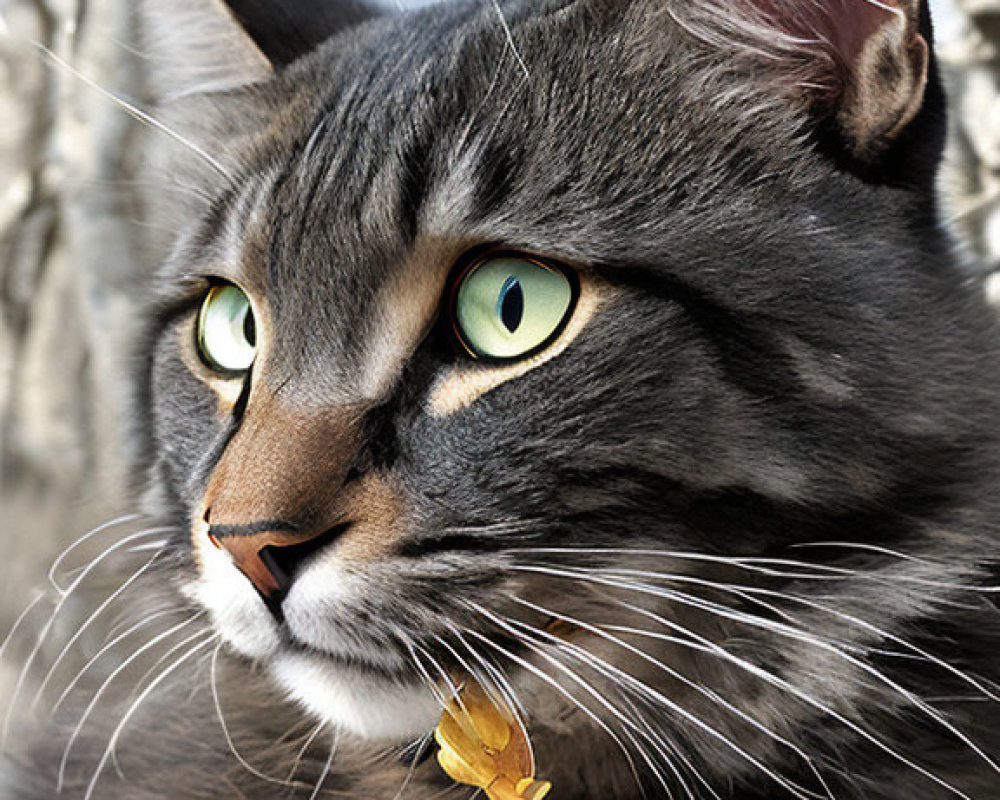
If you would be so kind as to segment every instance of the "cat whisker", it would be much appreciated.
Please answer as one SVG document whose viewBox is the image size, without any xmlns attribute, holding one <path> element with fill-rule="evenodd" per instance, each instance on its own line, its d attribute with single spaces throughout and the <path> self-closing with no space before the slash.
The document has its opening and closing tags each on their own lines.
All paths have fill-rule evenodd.
<svg viewBox="0 0 1000 800">
<path fill-rule="evenodd" d="M 0 749 L 5 749 L 17 703 L 31 669 L 55 622 L 67 601 L 92 571 L 109 555 L 128 544 L 162 531 L 155 528 L 130 535 L 112 544 L 94 558 L 74 580 L 67 589 L 61 592 L 46 622 L 42 627 L 31 650 L 23 664 L 11 695 L 0 736 Z"/>
<path fill-rule="evenodd" d="M 936 568 L 947 567 L 948 563 L 944 561 L 930 559 L 916 556 L 883 546 L 868 543 L 832 540 L 793 543 L 787 547 L 793 550 L 818 549 L 842 549 L 886 555 L 901 560 L 917 563 Z"/>
<path fill-rule="evenodd" d="M 73 634 L 62 648 L 58 655 L 53 661 L 36 691 L 30 708 L 36 709 L 50 682 L 64 659 L 92 623 L 102 615 L 113 602 L 117 599 L 149 570 L 164 551 L 162 545 L 152 557 L 147 561 L 106 598 L 98 606 L 81 625 L 77 626 Z"/>
<path fill-rule="evenodd" d="M 868 572 L 841 567 L 784 559 L 752 557 L 733 557 L 666 550 L 619 548 L 510 548 L 501 552 L 505 555 L 536 554 L 569 555 L 577 554 L 590 555 L 620 555 L 665 558 L 677 560 L 719 564 L 771 577 L 801 580 L 838 581 L 848 578 L 858 578 L 883 582 L 888 580 L 925 587 L 989 594 L 1000 592 L 1000 587 L 985 587 L 930 580 L 915 576 Z M 873 550 L 882 554 L 910 560 L 916 563 L 931 563 L 884 548 L 867 546 L 863 549 Z M 772 567 L 785 567 L 802 569 L 808 572 L 788 572 Z M 828 546 L 827 542 L 813 545 L 796 545 L 796 547 L 817 546 Z M 938 569 L 944 564 L 934 564 Z M 810 574 L 817 572 L 826 574 Z"/>
<path fill-rule="evenodd" d="M 132 553 L 137 553 L 153 551 L 154 550 L 162 552 L 168 545 L 169 541 L 165 539 L 161 539 L 150 543 L 138 545 L 128 549 L 127 552 Z"/>
<path fill-rule="evenodd" d="M 760 605 L 785 620 L 798 623 L 797 619 L 772 604 L 758 600 L 758 596 L 770 597 L 791 602 L 829 614 L 866 630 L 884 639 L 894 642 L 926 661 L 952 674 L 990 699 L 1000 702 L 1000 695 L 995 694 L 977 680 L 942 659 L 894 634 L 860 618 L 838 610 L 801 595 L 758 587 L 730 584 L 690 576 L 613 567 L 591 570 L 613 577 L 619 575 L 634 576 L 674 583 L 688 583 L 735 595 L 749 602 Z M 843 650 L 862 652 L 871 649 L 852 646 L 826 637 L 831 644 L 835 644 Z"/>
<path fill-rule="evenodd" d="M 826 650 L 845 658 L 851 658 L 840 650 L 809 634 L 751 615 L 743 614 L 732 609 L 679 592 L 627 581 L 617 581 L 574 571 L 549 568 L 533 568 L 529 571 L 541 569 L 544 574 L 628 590 L 658 597 L 715 614 L 721 617 L 779 633 Z M 789 684 L 782 682 L 800 699 L 828 714 L 885 752 L 954 794 L 968 800 L 966 795 L 943 779 L 900 754 L 860 726 Z M 692 631 L 685 631 L 689 635 L 699 638 Z M 776 678 L 765 671 L 759 671 L 771 678 Z M 756 674 L 759 669 L 750 664 Z"/>
<path fill-rule="evenodd" d="M 241 766 L 256 777 L 270 783 L 285 786 L 291 785 L 288 780 L 284 780 L 265 774 L 246 761 L 236 747 L 225 719 L 218 687 L 218 658 L 225 642 L 220 638 L 218 643 L 211 655 L 209 683 L 217 718 L 220 724 L 227 746 L 234 757 Z"/>
<path fill-rule="evenodd" d="M 60 761 L 57 778 L 57 791 L 60 791 L 65 783 L 65 775 L 72 749 L 82 731 L 83 727 L 107 689 L 127 668 L 145 653 L 164 640 L 193 623 L 203 616 L 205 612 L 198 612 L 192 616 L 173 626 L 165 632 L 159 634 L 136 650 L 112 671 L 95 692 L 79 719 L 65 747 Z M 199 636 L 206 634 L 203 630 L 184 640 L 185 645 Z"/>
<path fill-rule="evenodd" d="M 94 656 L 90 658 L 63 690 L 50 708 L 49 715 L 55 715 L 61 707 L 63 703 L 86 673 L 107 653 L 111 651 L 115 646 L 126 639 L 134 633 L 151 624 L 157 619 L 176 613 L 176 609 L 166 609 L 146 616 L 117 635 L 106 643 L 102 647 Z"/>
<path fill-rule="evenodd" d="M 672 758 L 680 762 L 708 792 L 716 800 L 723 800 L 700 774 L 688 758 L 684 754 L 680 747 L 668 741 L 662 741 Z M 628 694 L 619 688 L 617 696 L 629 709 L 633 718 L 646 730 L 649 735 L 655 735 L 652 725 Z M 689 800 L 700 800 L 693 793 L 691 787 L 683 778 L 678 769 L 674 773 Z"/>
<path fill-rule="evenodd" d="M 46 592 L 39 592 L 25 607 L 20 613 L 9 630 L 0 646 L 0 660 L 1 662 L 7 647 L 14 639 L 19 630 L 31 613 L 39 604 L 43 600 L 48 598 Z"/>
<path fill-rule="evenodd" d="M 101 533 L 115 526 L 138 520 L 142 515 L 134 513 L 121 516 L 101 524 L 97 526 L 78 538 L 70 544 L 55 558 L 50 567 L 47 574 L 48 580 L 60 595 L 66 592 L 59 583 L 56 576 L 63 561 L 80 546 Z"/>
<path fill-rule="evenodd" d="M 103 770 L 114 751 L 123 730 L 143 702 L 164 680 L 192 657 L 213 643 L 218 638 L 217 634 L 211 633 L 202 641 L 197 643 L 160 673 L 154 681 L 149 684 L 132 704 L 121 718 L 113 732 L 86 789 L 83 800 L 92 800 L 94 793 Z M 195 636 L 206 636 L 205 631 L 200 631 Z"/>
<path fill-rule="evenodd" d="M 967 746 L 991 768 L 1000 774 L 1000 766 L 991 758 L 966 734 L 960 730 L 918 696 L 889 678 L 876 668 L 861 659 L 849 654 L 845 648 L 831 641 L 822 642 L 813 635 L 803 636 L 800 629 L 769 621 L 761 620 L 759 625 L 788 637 L 809 642 L 845 660 L 900 695 Z M 764 595 L 794 602 L 835 616 L 920 653 L 930 662 L 969 681 L 980 691 L 987 691 L 971 678 L 922 650 L 912 647 L 906 641 L 856 617 L 829 608 L 806 598 L 772 590 L 735 586 L 687 576 L 675 576 L 644 572 L 640 570 L 614 570 L 640 577 L 686 582 L 721 591 L 726 591 L 745 598 L 747 593 Z M 754 620 L 761 619 L 756 617 L 748 617 Z"/>
<path fill-rule="evenodd" d="M 108 629 L 104 638 L 105 642 L 116 636 L 124 629 L 132 625 L 135 620 L 135 608 L 127 607 L 117 613 L 108 624 Z M 146 616 L 160 611 L 167 612 L 181 613 L 183 609 L 177 607 L 172 596 L 163 598 L 164 602 L 155 604 L 148 602 L 155 598 L 156 594 L 143 588 L 147 592 L 144 596 L 143 613 Z"/>
<path fill-rule="evenodd" d="M 29 41 L 42 55 L 111 102 L 134 119 L 163 134 L 184 147 L 190 152 L 197 156 L 228 182 L 234 178 L 225 167 L 205 150 L 186 137 L 171 128 L 150 114 L 105 88 L 78 70 L 58 55 L 43 43 L 36 40 Z"/>
<path fill-rule="evenodd" d="M 829 790 L 814 765 L 813 759 L 794 743 L 764 725 L 758 720 L 708 688 L 693 680 L 642 650 L 609 633 L 606 629 L 513 596 L 513 601 L 548 618 L 558 618 L 593 634 L 623 649 L 659 669 L 672 678 L 685 685 L 743 721 L 774 742 L 788 749 L 810 767 L 830 797 Z M 563 646 L 584 657 L 598 659 L 598 657 L 577 644 L 559 639 L 542 630 L 534 629 L 536 635 L 551 639 L 558 646 Z M 635 678 L 630 676 L 645 691 L 652 688 Z M 599 658 L 609 668 L 617 671 L 621 669 Z M 511 621 L 515 624 L 527 626 L 527 623 Z M 677 644 L 684 645 L 683 641 L 677 640 Z"/>
<path fill-rule="evenodd" d="M 984 699 L 1000 703 L 1000 696 L 989 689 L 981 682 L 943 659 L 889 631 L 860 618 L 799 595 L 754 588 L 746 588 L 749 592 L 755 594 L 762 593 L 776 596 L 828 614 L 864 629 L 882 638 L 894 642 L 925 662 L 930 663 L 949 673 L 984 695 Z"/>
<path fill-rule="evenodd" d="M 311 794 L 309 800 L 316 800 L 319 796 L 322 787 L 330 773 L 335 755 L 338 748 L 340 735 L 339 730 L 334 729 L 329 755 L 319 778 L 317 781 Z"/>
<path fill-rule="evenodd" d="M 444 695 L 441 691 L 439 682 L 435 681 L 425 667 L 418 654 L 416 645 L 407 639 L 404 643 L 408 650 L 412 660 L 420 676 L 443 710 L 447 708 L 449 704 L 449 698 Z M 442 671 L 445 683 L 449 686 L 452 696 L 457 696 L 458 691 L 452 682 L 450 677 Z M 432 664 L 441 668 L 432 659 Z"/>
<path fill-rule="evenodd" d="M 393 800 L 402 800 L 406 790 L 412 780 L 417 768 L 423 757 L 424 752 L 433 740 L 434 736 L 434 732 L 429 732 L 416 740 L 415 751 L 403 781 Z"/>
<path fill-rule="evenodd" d="M 434 640 L 451 655 L 456 662 L 464 671 L 475 679 L 492 698 L 494 702 L 508 709 L 513 716 L 518 727 L 523 731 L 528 731 L 527 722 L 528 715 L 508 676 L 495 669 L 488 669 L 486 673 L 471 664 L 441 636 L 433 635 Z M 530 737 L 525 736 L 525 741 L 531 763 L 535 765 L 535 752 Z M 489 664 L 484 658 L 480 663 Z"/>
<path fill-rule="evenodd" d="M 689 629 L 646 609 L 621 601 L 622 606 L 661 625 L 690 637 L 692 641 L 669 636 L 655 632 L 629 626 L 611 625 L 606 628 L 633 635 L 649 637 L 669 642 L 714 655 L 735 665 L 744 671 L 793 696 L 848 728 L 883 752 L 932 781 L 953 794 L 966 800 L 972 799 L 938 776 L 907 758 L 853 721 L 823 702 L 813 697 L 793 684 L 748 661 L 737 656 L 708 639 L 697 634 Z"/>
<path fill-rule="evenodd" d="M 614 665 L 579 646 L 522 622 L 509 620 L 510 624 L 523 629 L 529 629 L 536 638 L 544 637 L 613 680 L 621 680 L 652 701 L 664 707 L 735 752 L 749 763 L 796 796 L 804 799 L 817 796 L 779 775 L 724 734 L 706 723 L 694 714 L 649 685 Z M 673 678 L 708 697 L 773 740 L 787 746 L 808 763 L 809 759 L 799 748 L 771 731 L 761 723 L 640 649 L 590 624 L 570 616 L 561 614 L 517 597 L 511 597 L 513 601 L 546 617 L 562 619 L 608 641 L 664 671 Z"/>
<path fill-rule="evenodd" d="M 515 42 L 512 31 L 498 0 L 490 0 L 491 3 L 498 16 L 509 46 L 512 50 L 525 76 L 525 80 L 530 83 L 531 79 L 530 71 Z"/>
<path fill-rule="evenodd" d="M 475 630 L 470 628 L 464 628 L 463 632 L 475 638 L 515 664 L 551 687 L 570 702 L 572 706 L 578 709 L 610 738 L 624 755 L 641 793 L 646 796 L 644 786 L 630 749 L 616 732 L 591 709 L 544 671 Z M 579 685 L 620 722 L 624 715 L 596 690 L 572 672 L 567 676 Z M 640 756 L 669 794 L 669 789 L 659 769 L 646 751 L 625 726 L 623 733 L 633 745 Z M 455 635 L 460 635 L 461 631 L 449 623 L 449 627 Z"/>
<path fill-rule="evenodd" d="M 488 694 L 493 695 L 493 700 L 508 708 L 515 717 L 518 724 L 522 729 L 527 730 L 525 722 L 527 714 L 509 679 L 505 675 L 500 675 L 501 680 L 497 680 L 495 670 L 485 673 L 471 664 L 453 647 L 441 636 L 433 635 L 434 639 L 442 648 L 446 650 L 460 667 L 480 684 Z M 533 761 L 534 757 L 533 747 L 529 738 L 527 743 Z"/>
<path fill-rule="evenodd" d="M 294 758 L 288 774 L 285 780 L 287 785 L 294 785 L 294 779 L 308 750 L 318 736 L 328 724 L 325 720 L 321 720 L 311 731 L 305 738 L 306 739 Z"/>
</svg>

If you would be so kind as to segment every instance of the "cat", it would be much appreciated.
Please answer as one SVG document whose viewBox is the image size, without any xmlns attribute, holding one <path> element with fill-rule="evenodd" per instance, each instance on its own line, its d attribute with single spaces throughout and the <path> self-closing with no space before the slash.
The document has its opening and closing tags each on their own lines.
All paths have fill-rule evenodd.
<svg viewBox="0 0 1000 800">
<path fill-rule="evenodd" d="M 995 320 L 940 220 L 935 186 L 946 116 L 927 8 L 916 0 L 547 0 L 449 3 L 404 12 L 319 0 L 202 2 L 166 0 L 142 7 L 157 118 L 168 131 L 148 165 L 190 192 L 150 194 L 151 217 L 182 227 L 155 282 L 138 353 L 135 437 L 143 457 L 144 512 L 166 539 L 128 590 L 132 627 L 101 622 L 131 648 L 129 662 L 100 652 L 49 716 L 16 718 L 0 779 L 2 798 L 161 798 L 276 797 L 424 798 L 472 795 L 437 766 L 431 735 L 451 697 L 472 679 L 529 734 L 536 772 L 558 798 L 986 800 L 1000 795 L 1000 612 L 997 607 L 1000 341 Z"/>
</svg>

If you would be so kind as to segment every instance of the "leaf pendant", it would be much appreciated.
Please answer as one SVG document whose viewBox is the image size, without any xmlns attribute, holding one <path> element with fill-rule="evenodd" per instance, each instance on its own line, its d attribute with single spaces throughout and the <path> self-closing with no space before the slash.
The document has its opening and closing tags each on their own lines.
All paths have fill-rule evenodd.
<svg viewBox="0 0 1000 800">
<path fill-rule="evenodd" d="M 550 782 L 534 780 L 534 764 L 526 731 L 508 710 L 493 703 L 478 683 L 469 680 L 443 713 L 435 732 L 435 738 L 440 748 L 437 757 L 439 765 L 455 781 L 483 789 L 490 800 L 542 800 L 551 788 Z"/>
</svg>

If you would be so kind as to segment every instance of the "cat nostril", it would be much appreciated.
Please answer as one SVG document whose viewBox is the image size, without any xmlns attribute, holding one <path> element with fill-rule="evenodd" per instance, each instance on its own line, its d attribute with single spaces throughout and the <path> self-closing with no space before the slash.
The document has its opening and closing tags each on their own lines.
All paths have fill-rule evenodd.
<svg viewBox="0 0 1000 800">
<path fill-rule="evenodd" d="M 363 469 L 358 466 L 352 466 L 345 475 L 343 482 L 344 487 L 348 484 L 356 481 L 363 477 L 364 473 Z"/>
<path fill-rule="evenodd" d="M 312 556 L 337 539 L 350 525 L 344 524 L 333 527 L 315 535 L 303 534 L 289 527 L 276 529 L 272 524 L 242 525 L 212 525 L 207 535 L 214 545 L 228 552 L 234 563 L 253 584 L 271 608 L 280 603 L 283 596 L 291 586 L 302 567 Z"/>
<path fill-rule="evenodd" d="M 259 557 L 275 578 L 281 592 L 287 591 L 302 568 L 310 558 L 340 537 L 349 528 L 347 523 L 329 529 L 320 535 L 297 544 L 264 546 L 259 553 Z"/>
</svg>

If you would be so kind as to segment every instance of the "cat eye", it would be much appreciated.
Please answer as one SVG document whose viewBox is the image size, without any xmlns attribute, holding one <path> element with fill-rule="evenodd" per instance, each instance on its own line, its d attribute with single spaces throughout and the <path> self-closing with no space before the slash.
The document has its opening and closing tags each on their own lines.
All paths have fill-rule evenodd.
<svg viewBox="0 0 1000 800">
<path fill-rule="evenodd" d="M 452 294 L 452 319 L 456 335 L 472 356 L 496 360 L 509 360 L 523 358 L 540 351 L 557 337 L 572 314 L 578 292 L 578 283 L 572 273 L 539 260 L 519 255 L 493 254 L 472 263 L 459 277 Z"/>
<path fill-rule="evenodd" d="M 197 345 L 200 356 L 214 370 L 225 373 L 237 373 L 246 371 L 252 366 L 256 352 L 256 330 L 253 312 L 248 296 L 239 287 L 229 284 L 212 287 L 204 299 L 199 312 L 197 326 Z"/>
</svg>

